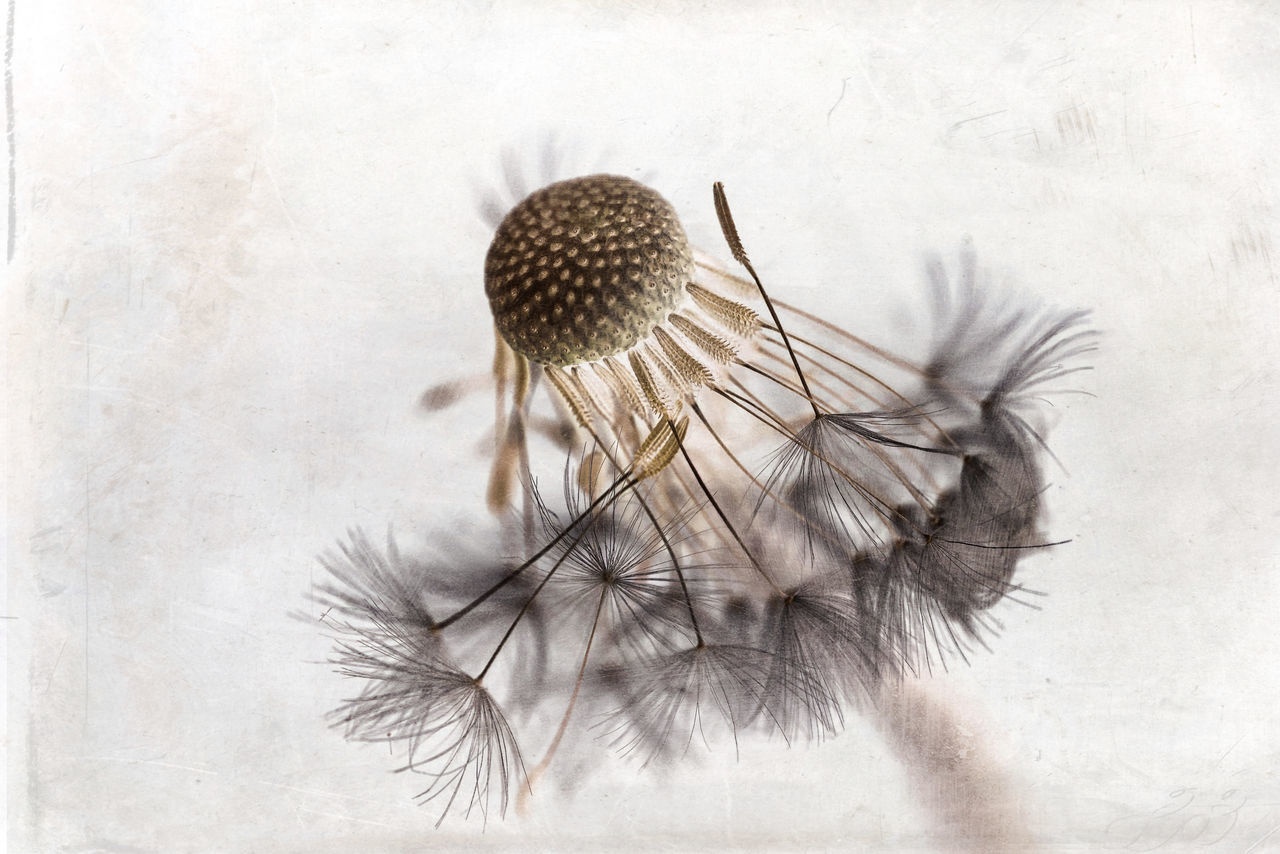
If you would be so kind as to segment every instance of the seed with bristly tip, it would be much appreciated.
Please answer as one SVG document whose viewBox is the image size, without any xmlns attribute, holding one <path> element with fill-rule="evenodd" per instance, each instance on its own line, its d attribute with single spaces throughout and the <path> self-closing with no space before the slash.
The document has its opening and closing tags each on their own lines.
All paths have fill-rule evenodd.
<svg viewBox="0 0 1280 854">
<path fill-rule="evenodd" d="M 612 175 L 595 175 L 554 183 L 529 195 L 507 214 L 493 237 L 485 262 L 485 289 L 498 330 L 510 347 L 536 363 L 561 367 L 594 360 L 625 351 L 643 339 L 677 307 L 695 271 L 687 237 L 672 206 L 657 192 L 631 179 Z"/>
</svg>

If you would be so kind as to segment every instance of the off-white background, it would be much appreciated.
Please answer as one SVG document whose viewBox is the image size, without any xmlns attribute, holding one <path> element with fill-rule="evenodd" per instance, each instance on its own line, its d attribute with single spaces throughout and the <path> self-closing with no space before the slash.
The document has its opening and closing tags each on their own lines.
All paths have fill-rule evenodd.
<svg viewBox="0 0 1280 854">
<path fill-rule="evenodd" d="M 1094 308 L 1105 346 L 1080 384 L 1097 395 L 1056 400 L 1051 531 L 1075 542 L 1027 562 L 1027 579 L 1050 593 L 1041 610 L 1004 609 L 1005 635 L 970 667 L 934 679 L 928 689 L 964 717 L 973 748 L 1008 776 L 1020 818 L 1048 851 L 1280 849 L 1278 576 L 1277 165 L 1280 17 L 1269 3 L 847 3 L 669 5 L 545 2 L 22 2 L 12 10 L 17 252 L 8 265 L 8 797 L 11 851 L 207 852 L 487 850 L 932 850 L 941 844 L 913 782 L 867 723 L 811 748 L 749 743 L 736 764 L 728 748 L 662 776 L 614 758 L 573 796 L 543 785 L 527 817 L 433 828 L 382 751 L 345 744 L 320 718 L 347 690 L 321 663 L 326 645 L 311 627 L 287 618 L 318 571 L 312 557 L 352 524 L 422 535 L 433 526 L 484 527 L 480 448 L 491 406 L 483 392 L 429 418 L 414 403 L 431 382 L 485 372 L 491 339 L 480 275 L 488 235 L 476 211 L 484 188 L 502 185 L 502 150 L 535 172 L 540 146 L 554 136 L 570 162 L 645 177 L 677 205 L 695 242 L 724 257 L 710 203 L 711 181 L 726 182 L 747 247 L 775 292 L 902 350 L 921 344 L 921 254 L 973 240 L 980 258 L 1044 300 Z"/>
</svg>

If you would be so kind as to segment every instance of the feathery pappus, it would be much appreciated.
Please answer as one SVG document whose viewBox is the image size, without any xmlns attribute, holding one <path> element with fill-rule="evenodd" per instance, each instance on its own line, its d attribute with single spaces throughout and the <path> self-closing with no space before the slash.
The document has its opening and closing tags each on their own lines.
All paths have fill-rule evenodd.
<svg viewBox="0 0 1280 854">
<path fill-rule="evenodd" d="M 1029 595 L 1016 578 L 1021 560 L 1057 543 L 1043 530 L 1047 448 L 1041 409 L 1096 343 L 1085 311 L 1030 310 L 984 286 L 973 253 L 962 251 L 956 272 L 935 261 L 927 269 L 935 316 L 929 356 L 913 362 L 764 287 L 742 243 L 723 186 L 714 184 L 712 199 L 734 268 L 692 249 L 676 211 L 656 190 L 624 176 L 598 174 L 555 182 L 527 194 L 496 220 L 483 277 L 495 328 L 496 442 L 486 495 L 510 533 L 503 549 L 444 540 L 435 554 L 402 555 L 391 536 L 383 549 L 357 531 L 324 558 L 330 577 L 315 593 L 336 643 L 333 661 L 356 692 L 332 716 L 348 739 L 397 746 L 401 769 L 425 776 L 418 797 L 451 812 L 505 813 L 513 797 L 525 797 L 569 739 L 583 749 L 620 751 L 646 762 L 679 758 L 697 744 L 770 732 L 789 741 L 832 736 L 887 683 L 963 658 L 997 631 L 992 606 Z M 443 406 L 455 396 L 445 388 L 428 397 Z"/>
</svg>

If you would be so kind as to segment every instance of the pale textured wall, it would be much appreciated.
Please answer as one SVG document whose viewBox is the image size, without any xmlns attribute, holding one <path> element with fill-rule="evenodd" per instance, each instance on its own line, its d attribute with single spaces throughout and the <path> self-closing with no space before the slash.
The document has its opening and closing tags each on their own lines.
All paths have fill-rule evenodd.
<svg viewBox="0 0 1280 854">
<path fill-rule="evenodd" d="M 723 257 L 709 198 L 713 179 L 728 185 L 745 242 L 766 280 L 795 303 L 823 306 L 857 332 L 907 347 L 919 340 L 920 254 L 973 238 L 979 256 L 1045 299 L 1094 308 L 1106 338 L 1084 396 L 1059 399 L 1052 532 L 1076 542 L 1028 563 L 1044 610 L 1007 609 L 996 651 L 926 687 L 958 714 L 984 769 L 1003 775 L 1011 812 L 1050 850 L 1280 847 L 1278 584 L 1277 162 L 1280 14 L 1268 3 L 795 3 L 789 11 L 712 2 L 690 12 L 611 3 L 103 3 L 43 1 L 13 8 L 17 252 L 8 266 L 9 815 L 11 851 L 307 851 L 617 847 L 928 850 L 945 845 L 928 816 L 929 784 L 903 771 L 872 727 L 857 722 L 837 741 L 804 749 L 754 743 L 660 777 L 617 761 L 570 799 L 545 786 L 528 818 L 435 830 L 380 751 L 345 745 L 320 719 L 347 689 L 320 664 L 326 645 L 310 627 L 288 618 L 317 571 L 312 557 L 350 524 L 420 534 L 433 524 L 479 518 L 483 475 L 475 452 L 492 409 L 482 394 L 428 419 L 414 406 L 430 383 L 487 369 L 490 334 L 479 274 L 488 236 L 476 211 L 482 188 L 501 183 L 501 149 L 530 164 L 550 133 L 576 163 L 646 176 L 681 210 L 693 240 Z"/>
</svg>

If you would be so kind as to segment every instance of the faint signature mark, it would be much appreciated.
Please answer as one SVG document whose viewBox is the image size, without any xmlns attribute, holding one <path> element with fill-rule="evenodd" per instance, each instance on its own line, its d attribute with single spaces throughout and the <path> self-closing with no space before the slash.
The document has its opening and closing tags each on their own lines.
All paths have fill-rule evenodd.
<svg viewBox="0 0 1280 854">
<path fill-rule="evenodd" d="M 1107 834 L 1113 841 L 1113 846 L 1133 851 L 1154 851 L 1166 846 L 1212 848 L 1230 839 L 1233 845 L 1251 842 L 1246 851 L 1266 850 L 1260 847 L 1269 840 L 1274 840 L 1280 825 L 1276 823 L 1276 804 L 1256 801 L 1238 787 L 1187 787 L 1172 788 L 1159 805 L 1147 812 L 1137 813 L 1114 820 L 1107 826 Z"/>
</svg>

